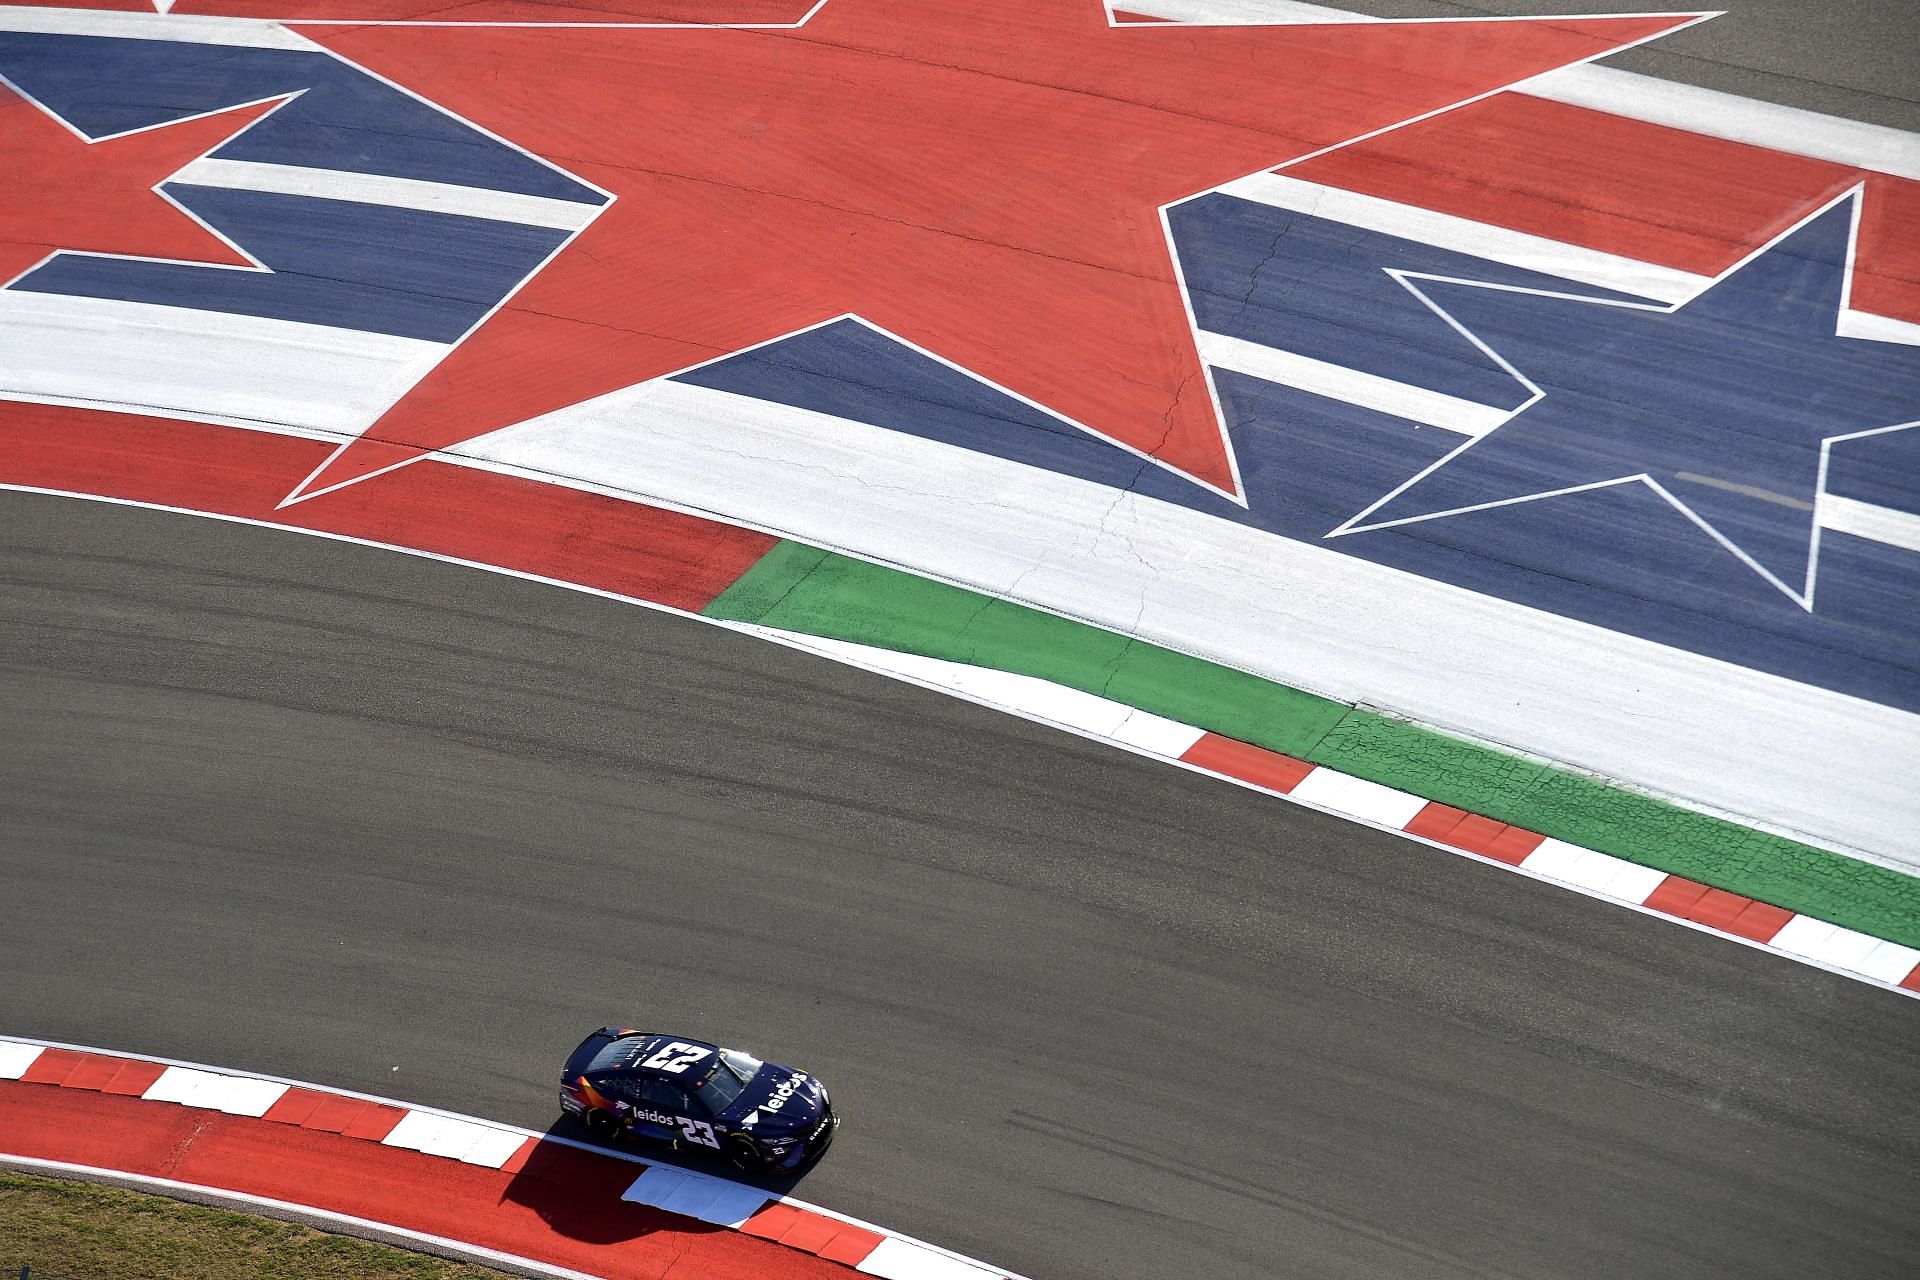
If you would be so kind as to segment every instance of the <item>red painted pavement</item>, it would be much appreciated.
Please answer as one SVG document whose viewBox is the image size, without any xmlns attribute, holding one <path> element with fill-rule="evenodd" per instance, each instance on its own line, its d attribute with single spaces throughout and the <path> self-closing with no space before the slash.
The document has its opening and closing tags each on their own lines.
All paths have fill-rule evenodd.
<svg viewBox="0 0 1920 1280">
<path fill-rule="evenodd" d="M 1179 758 L 1185 762 L 1280 793 L 1288 793 L 1317 767 L 1289 756 L 1207 731 Z"/>
<path fill-rule="evenodd" d="M 327 444 L 268 433 L 123 414 L 0 401 L 0 482 L 140 501 L 330 532 L 539 575 L 691 611 L 699 611 L 765 553 L 776 540 L 738 527 L 549 484 L 429 461 L 372 484 L 275 511 L 293 479 L 308 472 L 331 452 Z"/>
<path fill-rule="evenodd" d="M 1293 27 L 1112 26 L 1095 0 L 829 0 L 799 31 L 304 27 L 311 39 L 616 194 L 616 202 L 302 491 L 317 492 L 554 409 L 701 363 L 850 312 L 1212 487 L 1237 492 L 1224 430 L 1210 396 L 1158 209 L 1180 198 L 1692 21 L 1686 15 Z"/>
<path fill-rule="evenodd" d="M 166 128 L 91 143 L 24 98 L 0 84 L 0 173 L 8 174 L 5 198 L 0 200 L 0 285 L 4 285 L 57 250 L 95 251 L 234 266 L 251 266 L 253 262 L 152 189 L 160 182 L 266 114 L 279 102 L 241 107 Z M 31 183 L 17 180 L 31 173 Z"/>
<path fill-rule="evenodd" d="M 1517 94 L 1504 94 L 1288 169 L 1287 175 L 1712 277 L 1783 232 L 1812 209 L 1862 181 L 1867 182 L 1851 303 L 1861 310 L 1920 322 L 1920 184 L 1825 161 L 1692 133 Z"/>
<path fill-rule="evenodd" d="M 79 1164 L 275 1199 L 439 1236 L 620 1280 L 840 1280 L 849 1273 L 841 1264 L 783 1245 L 618 1200 L 618 1193 L 642 1173 L 643 1166 L 561 1148 L 541 1170 L 530 1166 L 515 1175 L 312 1129 L 66 1087 L 0 1081 L 0 1149 L 9 1154 Z M 583 1171 L 597 1165 L 602 1173 L 583 1188 Z"/>
</svg>

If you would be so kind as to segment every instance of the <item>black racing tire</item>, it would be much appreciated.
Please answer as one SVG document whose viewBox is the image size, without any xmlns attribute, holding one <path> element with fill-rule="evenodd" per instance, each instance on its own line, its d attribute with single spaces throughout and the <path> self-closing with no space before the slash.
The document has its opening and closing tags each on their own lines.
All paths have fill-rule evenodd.
<svg viewBox="0 0 1920 1280">
<path fill-rule="evenodd" d="M 774 1161 L 762 1151 L 759 1145 L 749 1134 L 736 1132 L 728 1135 L 725 1145 L 725 1153 L 732 1164 L 743 1172 L 754 1174 L 766 1173 L 772 1169 Z"/>
<path fill-rule="evenodd" d="M 588 1110 L 582 1119 L 588 1134 L 591 1138 L 604 1143 L 615 1142 L 621 1135 L 621 1126 L 618 1120 L 607 1111 L 597 1108 Z"/>
</svg>

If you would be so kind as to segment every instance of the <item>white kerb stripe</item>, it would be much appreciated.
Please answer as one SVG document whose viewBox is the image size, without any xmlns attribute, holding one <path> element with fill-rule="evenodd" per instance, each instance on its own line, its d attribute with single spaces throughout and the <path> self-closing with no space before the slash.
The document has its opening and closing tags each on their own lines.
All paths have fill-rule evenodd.
<svg viewBox="0 0 1920 1280">
<path fill-rule="evenodd" d="M 263 1115 L 286 1093 L 287 1085 L 249 1077 L 240 1077 L 182 1067 L 168 1067 L 142 1095 L 145 1100 L 172 1102 L 236 1115 L 258 1117 Z"/>
<path fill-rule="evenodd" d="M 1508 422 L 1514 411 L 1470 401 L 1228 335 L 1202 331 L 1197 334 L 1199 354 L 1208 365 L 1287 386 L 1463 436 L 1477 438 Z"/>
<path fill-rule="evenodd" d="M 1426 805 L 1427 801 L 1420 797 L 1323 767 L 1317 767 L 1289 793 L 1291 798 L 1393 829 L 1401 829 Z"/>
<path fill-rule="evenodd" d="M 1795 916 L 1775 935 L 1770 944 L 1778 949 L 1856 972 L 1878 945 L 1880 940 L 1806 916 Z"/>
<path fill-rule="evenodd" d="M 701 1221 L 734 1229 L 738 1228 L 768 1203 L 770 1197 L 760 1189 L 724 1181 L 715 1196 L 697 1216 Z"/>
<path fill-rule="evenodd" d="M 529 1141 L 527 1135 L 519 1132 L 485 1125 L 487 1132 L 477 1139 L 461 1158 L 463 1162 L 483 1167 L 499 1169 Z"/>
<path fill-rule="evenodd" d="M 689 1175 L 685 1171 L 669 1166 L 650 1166 L 645 1172 L 637 1177 L 622 1194 L 621 1199 L 625 1201 L 657 1207 L 676 1190 Z"/>
<path fill-rule="evenodd" d="M 695 1175 L 685 1180 L 659 1204 L 665 1211 L 706 1221 L 706 1215 L 729 1185 L 720 1180 Z"/>
<path fill-rule="evenodd" d="M 887 1237 L 855 1267 L 856 1271 L 890 1280 L 1002 1280 L 1004 1273 L 977 1265 L 896 1237 Z"/>
<path fill-rule="evenodd" d="M 530 195 L 373 174 L 210 158 L 195 159 L 167 181 L 215 188 L 276 193 L 424 211 L 572 231 L 586 227 L 605 207 Z"/>
<path fill-rule="evenodd" d="M 497 1168 L 522 1144 L 522 1135 L 479 1122 L 420 1111 L 409 1111 L 383 1140 L 383 1144 L 480 1165 Z"/>
<path fill-rule="evenodd" d="M 1897 984 L 1910 974 L 1920 962 L 1920 951 L 1889 941 L 1881 941 L 1859 964 L 1856 971 L 1884 982 Z"/>
<path fill-rule="evenodd" d="M 0 1080 L 18 1080 L 31 1068 L 43 1051 L 42 1046 L 13 1042 L 0 1042 Z"/>
<path fill-rule="evenodd" d="M 1201 729 L 1136 709 L 1110 734 L 1114 740 L 1141 750 L 1173 759 L 1181 758 L 1206 733 Z"/>
</svg>

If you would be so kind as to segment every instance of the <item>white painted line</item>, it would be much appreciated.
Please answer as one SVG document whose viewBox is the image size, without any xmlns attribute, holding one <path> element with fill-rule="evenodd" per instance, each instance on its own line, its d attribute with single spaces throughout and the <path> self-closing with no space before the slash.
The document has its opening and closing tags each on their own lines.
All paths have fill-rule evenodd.
<svg viewBox="0 0 1920 1280">
<path fill-rule="evenodd" d="M 523 1142 L 521 1135 L 485 1123 L 414 1110 L 408 1112 L 384 1140 L 383 1144 L 497 1169 Z"/>
<path fill-rule="evenodd" d="M 219 1079 L 216 1073 L 188 1068 L 169 1067 L 141 1095 L 145 1100 L 173 1102 L 185 1105 L 201 1105 L 196 1100 L 201 1089 L 208 1083 Z"/>
<path fill-rule="evenodd" d="M 40 1045 L 15 1041 L 0 1041 L 0 1080 L 18 1080 L 30 1069 L 44 1050 Z"/>
<path fill-rule="evenodd" d="M 1548 73 L 1515 87 L 1514 92 L 1722 139 L 1817 158 L 1912 179 L 1920 179 L 1920 137 L 1896 129 L 1834 117 L 1587 63 Z"/>
<path fill-rule="evenodd" d="M 1507 422 L 1515 411 L 1470 401 L 1228 335 L 1202 331 L 1197 334 L 1199 354 L 1205 362 L 1216 367 L 1292 387 L 1324 397 L 1351 402 L 1368 409 L 1477 439 Z"/>
<path fill-rule="evenodd" d="M 587 204 L 515 193 L 380 175 L 204 157 L 188 164 L 167 182 L 300 196 L 416 210 L 571 231 L 582 229 L 604 210 L 604 205 Z"/>
<path fill-rule="evenodd" d="M 1796 916 L 1771 939 L 1771 945 L 1782 950 L 1856 973 L 1882 941 L 1864 934 L 1803 916 Z"/>
<path fill-rule="evenodd" d="M 463 1162 L 478 1166 L 499 1169 L 526 1144 L 527 1137 L 520 1132 L 493 1125 L 482 1125 L 486 1132 L 478 1138 L 461 1158 Z"/>
<path fill-rule="evenodd" d="M 141 1096 L 148 1101 L 165 1101 L 242 1116 L 261 1117 L 283 1096 L 288 1085 L 266 1080 L 175 1066 L 167 1068 Z"/>
<path fill-rule="evenodd" d="M 1680 303 L 1695 297 L 1712 278 L 1646 262 L 1275 173 L 1260 173 L 1220 187 L 1225 194 L 1277 208 L 1331 220 L 1524 269 L 1553 275 L 1599 288 L 1614 289 L 1661 302 Z"/>
<path fill-rule="evenodd" d="M 1003 1273 L 894 1237 L 887 1237 L 854 1269 L 859 1272 L 882 1277 L 886 1280 L 1001 1280 Z"/>
<path fill-rule="evenodd" d="M 1668 873 L 1655 868 L 1623 861 L 1614 878 L 1601 891 L 1612 897 L 1634 905 L 1642 905 L 1667 877 Z"/>
<path fill-rule="evenodd" d="M 677 1190 L 689 1175 L 685 1171 L 672 1166 L 650 1164 L 645 1172 L 637 1177 L 622 1194 L 621 1199 L 629 1202 L 658 1207 Z"/>
<path fill-rule="evenodd" d="M 12 289 L 0 291 L 0 394 L 110 409 L 214 416 L 342 436 L 360 433 L 440 360 L 449 348 L 441 344 L 307 324 L 104 299 L 70 297 Z"/>
<path fill-rule="evenodd" d="M 1603 885 L 1612 879 L 1622 861 L 1584 848 L 1550 838 L 1545 840 L 1519 864 L 1527 870 L 1556 880 L 1590 889 L 1596 892 L 1604 892 Z"/>
<path fill-rule="evenodd" d="M 720 1195 L 720 1184 L 713 1178 L 704 1178 L 698 1174 L 687 1174 L 673 1190 L 655 1202 L 660 1208 L 690 1220 L 702 1216 Z"/>
<path fill-rule="evenodd" d="M 1295 0 L 1143 0 L 1137 4 L 1122 0 L 1109 0 L 1109 8 L 1169 19 L 1191 25 L 1270 25 L 1339 23 L 1344 24 L 1380 22 L 1384 19 Z"/>
<path fill-rule="evenodd" d="M 1177 759 L 1203 735 L 1201 730 L 1118 702 L 1031 676 L 824 637 L 746 624 L 740 629 L 802 649 L 1001 708 Z"/>
<path fill-rule="evenodd" d="M 1827 922 L 1796 913 L 1771 940 L 1770 945 L 1793 955 L 1810 958 L 1818 958 L 1824 945 L 1834 934 L 1838 927 Z"/>
<path fill-rule="evenodd" d="M 1819 523 L 1824 529 L 1836 531 L 1915 552 L 1920 552 L 1920 516 L 1831 494 L 1821 494 L 1817 509 Z"/>
<path fill-rule="evenodd" d="M 729 1182 L 721 1182 L 718 1193 L 699 1216 L 702 1221 L 736 1230 L 770 1201 L 771 1197 L 760 1189 Z"/>
<path fill-rule="evenodd" d="M 1859 962 L 1858 971 L 1879 981 L 1897 984 L 1909 975 L 1920 962 L 1920 951 L 1889 941 L 1881 941 Z"/>
<path fill-rule="evenodd" d="M 1405 826 L 1428 802 L 1424 799 L 1399 790 L 1323 767 L 1317 767 L 1289 793 L 1290 798 L 1397 830 Z"/>
<path fill-rule="evenodd" d="M 221 46 L 318 52 L 319 46 L 272 21 L 148 13 L 0 7 L 0 31 L 42 34 L 94 36 L 193 43 Z"/>
<path fill-rule="evenodd" d="M 1135 710 L 1109 735 L 1116 741 L 1139 750 L 1177 760 L 1196 744 L 1205 734 L 1204 730 L 1143 711 Z"/>
</svg>

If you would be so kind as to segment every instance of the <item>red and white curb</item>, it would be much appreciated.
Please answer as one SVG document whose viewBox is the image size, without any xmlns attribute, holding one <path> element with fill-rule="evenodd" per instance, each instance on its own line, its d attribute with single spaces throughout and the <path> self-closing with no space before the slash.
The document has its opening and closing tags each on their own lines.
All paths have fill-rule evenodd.
<svg viewBox="0 0 1920 1280">
<path fill-rule="evenodd" d="M 1332 813 L 1594 897 L 1629 907 L 1920 999 L 1920 951 L 1594 850 L 1562 841 L 1034 677 L 748 624 L 727 624 L 773 641 L 908 681 Z"/>
<path fill-rule="evenodd" d="M 1022 1280 L 1014 1274 L 818 1206 L 711 1175 L 538 1132 L 373 1096 L 190 1063 L 15 1037 L 0 1037 L 0 1080 L 189 1108 L 363 1142 L 370 1157 L 380 1151 L 407 1151 L 505 1175 L 548 1181 L 583 1197 L 604 1196 L 608 1210 L 637 1205 L 770 1242 L 830 1265 L 823 1274 L 848 1270 L 889 1280 Z M 256 1204 L 298 1210 L 558 1275 L 623 1277 L 650 1273 L 616 1263 L 604 1271 L 565 1266 L 525 1252 L 506 1253 L 477 1241 L 410 1229 L 403 1204 L 389 1216 L 355 1217 L 305 1202 L 252 1193 L 245 1187 L 155 1177 L 139 1169 L 30 1154 L 18 1119 L 0 1125 L 0 1161 L 61 1171 L 115 1174 L 162 1189 L 199 1191 Z M 783 1274 L 812 1275 L 811 1271 L 781 1267 Z"/>
</svg>

